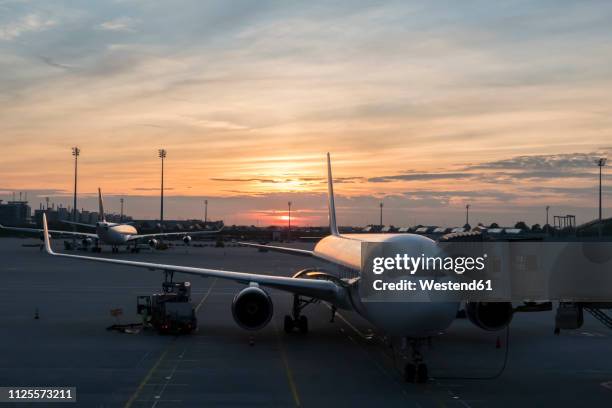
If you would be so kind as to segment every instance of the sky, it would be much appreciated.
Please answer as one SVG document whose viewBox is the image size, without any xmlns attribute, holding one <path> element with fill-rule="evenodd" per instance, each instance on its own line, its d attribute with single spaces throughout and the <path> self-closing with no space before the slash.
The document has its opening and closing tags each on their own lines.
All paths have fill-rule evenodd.
<svg viewBox="0 0 612 408">
<path fill-rule="evenodd" d="M 9 200 L 13 191 L 25 191 L 33 208 L 49 196 L 52 202 L 67 205 L 71 202 L 73 169 L 71 146 L 79 145 L 79 207 L 94 209 L 96 188 L 102 187 L 109 211 L 118 211 L 120 196 L 125 198 L 127 213 L 137 218 L 159 218 L 160 161 L 156 150 L 167 149 L 165 219 L 203 218 L 203 201 L 208 198 L 210 218 L 233 224 L 282 224 L 291 200 L 293 224 L 324 225 L 327 221 L 325 194 L 325 152 L 331 152 L 336 187 L 338 219 L 341 225 L 378 224 L 380 201 L 384 203 L 384 223 L 399 226 L 425 224 L 451 226 L 465 223 L 465 204 L 471 204 L 470 221 L 511 225 L 518 221 L 545 223 L 545 205 L 551 205 L 551 215 L 575 214 L 579 223 L 593 219 L 597 213 L 597 157 L 607 157 L 612 150 L 612 3 L 608 1 L 390 1 L 295 2 L 291 1 L 48 1 L 0 0 L 0 199 Z M 610 177 L 604 169 L 604 215 L 610 216 Z"/>
</svg>

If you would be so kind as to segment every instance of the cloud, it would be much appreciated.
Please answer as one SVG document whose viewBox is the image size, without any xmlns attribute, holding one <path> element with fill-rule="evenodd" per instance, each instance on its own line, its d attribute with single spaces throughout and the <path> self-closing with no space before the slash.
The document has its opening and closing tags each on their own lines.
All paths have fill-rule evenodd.
<svg viewBox="0 0 612 408">
<path fill-rule="evenodd" d="M 39 56 L 40 59 L 46 64 L 52 67 L 59 68 L 66 70 L 70 70 L 75 68 L 75 67 L 68 65 L 60 63 L 49 57 L 43 56 Z"/>
<path fill-rule="evenodd" d="M 7 23 L 0 27 L 0 40 L 10 41 L 27 33 L 38 32 L 46 30 L 56 25 L 57 21 L 47 18 L 35 13 L 29 13 L 16 21 Z"/>
<path fill-rule="evenodd" d="M 438 180 L 457 179 L 461 179 L 472 178 L 477 176 L 477 174 L 465 173 L 458 172 L 438 173 L 419 173 L 415 172 L 413 173 L 374 177 L 368 178 L 368 182 L 377 183 L 382 183 L 394 181 L 405 181 L 428 180 Z"/>
<path fill-rule="evenodd" d="M 596 159 L 606 155 L 606 152 L 602 153 L 592 152 L 594 153 L 569 153 L 565 154 L 516 156 L 511 158 L 468 165 L 463 167 L 460 172 L 443 172 L 431 173 L 408 170 L 402 174 L 379 176 L 368 178 L 368 182 L 375 183 L 385 183 L 395 181 L 459 180 L 469 179 L 492 183 L 534 179 L 535 180 L 549 180 L 573 178 L 578 179 L 589 179 L 594 177 L 596 173 Z"/>
<path fill-rule="evenodd" d="M 514 170 L 540 170 L 544 171 L 555 170 L 571 171 L 577 169 L 593 169 L 595 165 L 596 160 L 607 153 L 601 153 L 594 152 L 590 153 L 575 153 L 547 155 L 530 155 L 518 156 L 508 159 L 486 162 L 468 166 L 465 168 L 468 170 L 495 169 Z"/>
<path fill-rule="evenodd" d="M 4 196 L 8 199 L 12 199 L 12 195 L 14 192 L 17 199 L 20 192 L 27 194 L 30 198 L 35 197 L 58 196 L 62 196 L 73 193 L 71 191 L 60 189 L 30 188 L 26 189 L 17 189 L 0 187 L 0 196 Z"/>
<path fill-rule="evenodd" d="M 518 193 L 509 192 L 497 189 L 491 189 L 487 190 L 423 190 L 404 192 L 403 196 L 408 199 L 413 200 L 425 200 L 434 199 L 446 203 L 452 200 L 479 199 L 485 198 L 497 201 L 501 200 L 506 201 L 515 200 L 524 196 Z"/>
<path fill-rule="evenodd" d="M 270 183 L 280 183 L 284 182 L 283 180 L 279 180 L 262 178 L 212 178 L 210 179 L 214 181 L 227 182 L 249 182 Z"/>
<path fill-rule="evenodd" d="M 598 190 L 595 186 L 590 186 L 586 187 L 526 187 L 524 190 L 539 194 L 552 195 L 563 197 L 577 196 L 588 197 L 592 197 L 598 194 Z M 602 185 L 602 195 L 607 196 L 612 195 L 612 187 L 604 185 Z"/>
<path fill-rule="evenodd" d="M 138 24 L 139 20 L 129 17 L 124 16 L 109 20 L 104 22 L 99 25 L 99 29 L 107 31 L 126 32 L 134 32 L 135 30 L 134 26 Z"/>
</svg>

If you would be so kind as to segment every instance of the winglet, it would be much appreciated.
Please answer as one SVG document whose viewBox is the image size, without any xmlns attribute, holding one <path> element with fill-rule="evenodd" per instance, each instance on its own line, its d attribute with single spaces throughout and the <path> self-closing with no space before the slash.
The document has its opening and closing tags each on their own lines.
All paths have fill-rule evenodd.
<svg viewBox="0 0 612 408">
<path fill-rule="evenodd" d="M 101 190 L 102 189 L 98 188 L 99 198 L 99 213 L 98 217 L 99 221 L 105 222 L 106 221 L 104 213 L 103 201 L 102 197 Z"/>
<path fill-rule="evenodd" d="M 47 214 L 43 213 L 43 219 L 42 217 L 43 225 L 43 232 L 45 249 L 47 253 L 51 255 L 55 255 L 51 248 L 49 234 L 46 215 Z"/>
<path fill-rule="evenodd" d="M 333 185 L 333 181 L 331 167 L 331 161 L 329 151 L 327 154 L 327 161 L 328 181 L 327 179 L 328 187 L 328 205 L 329 215 L 330 233 L 335 236 L 339 235 L 336 220 L 335 202 L 334 197 Z"/>
</svg>

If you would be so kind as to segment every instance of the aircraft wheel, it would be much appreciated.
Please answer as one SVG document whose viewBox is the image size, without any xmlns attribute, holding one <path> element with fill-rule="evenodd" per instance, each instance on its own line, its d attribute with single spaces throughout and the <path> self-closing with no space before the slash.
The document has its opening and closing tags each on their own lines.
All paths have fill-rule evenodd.
<svg viewBox="0 0 612 408">
<path fill-rule="evenodd" d="M 416 369 L 415 365 L 411 363 L 407 363 L 404 368 L 404 378 L 405 382 L 411 383 L 415 383 L 416 381 Z"/>
<path fill-rule="evenodd" d="M 416 372 L 416 382 L 419 383 L 426 383 L 428 380 L 428 369 L 426 364 L 420 363 L 422 364 L 418 364 Z"/>
<path fill-rule="evenodd" d="M 301 317 L 300 315 L 298 322 L 297 322 L 300 333 L 305 334 L 309 333 L 308 332 L 309 327 L 308 326 L 308 321 L 307 317 L 302 315 Z"/>
<path fill-rule="evenodd" d="M 287 333 L 292 333 L 294 328 L 294 321 L 291 316 L 287 315 L 285 315 L 284 320 L 284 331 Z"/>
</svg>

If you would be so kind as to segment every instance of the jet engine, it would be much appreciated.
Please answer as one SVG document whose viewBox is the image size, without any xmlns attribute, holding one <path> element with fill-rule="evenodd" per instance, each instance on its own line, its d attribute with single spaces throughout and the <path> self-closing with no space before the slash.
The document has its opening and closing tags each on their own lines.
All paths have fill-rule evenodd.
<svg viewBox="0 0 612 408">
<path fill-rule="evenodd" d="M 513 316 L 513 308 L 511 302 L 468 302 L 465 307 L 466 315 L 473 324 L 482 329 L 488 331 L 495 331 L 503 329 L 509 325 Z"/>
<path fill-rule="evenodd" d="M 258 287 L 254 286 L 250 286 L 239 292 L 234 298 L 232 304 L 232 312 L 234 319 L 239 326 L 248 330 L 258 330 L 263 328 L 268 324 L 272 317 L 273 313 L 273 305 L 270 297 L 265 291 Z"/>
<path fill-rule="evenodd" d="M 152 248 L 157 248 L 159 244 L 159 241 L 155 239 L 151 239 L 148 241 L 148 245 Z"/>
<path fill-rule="evenodd" d="M 188 246 L 190 243 L 192 239 L 191 236 L 187 235 L 182 238 L 182 239 L 184 243 L 184 244 Z"/>
</svg>

